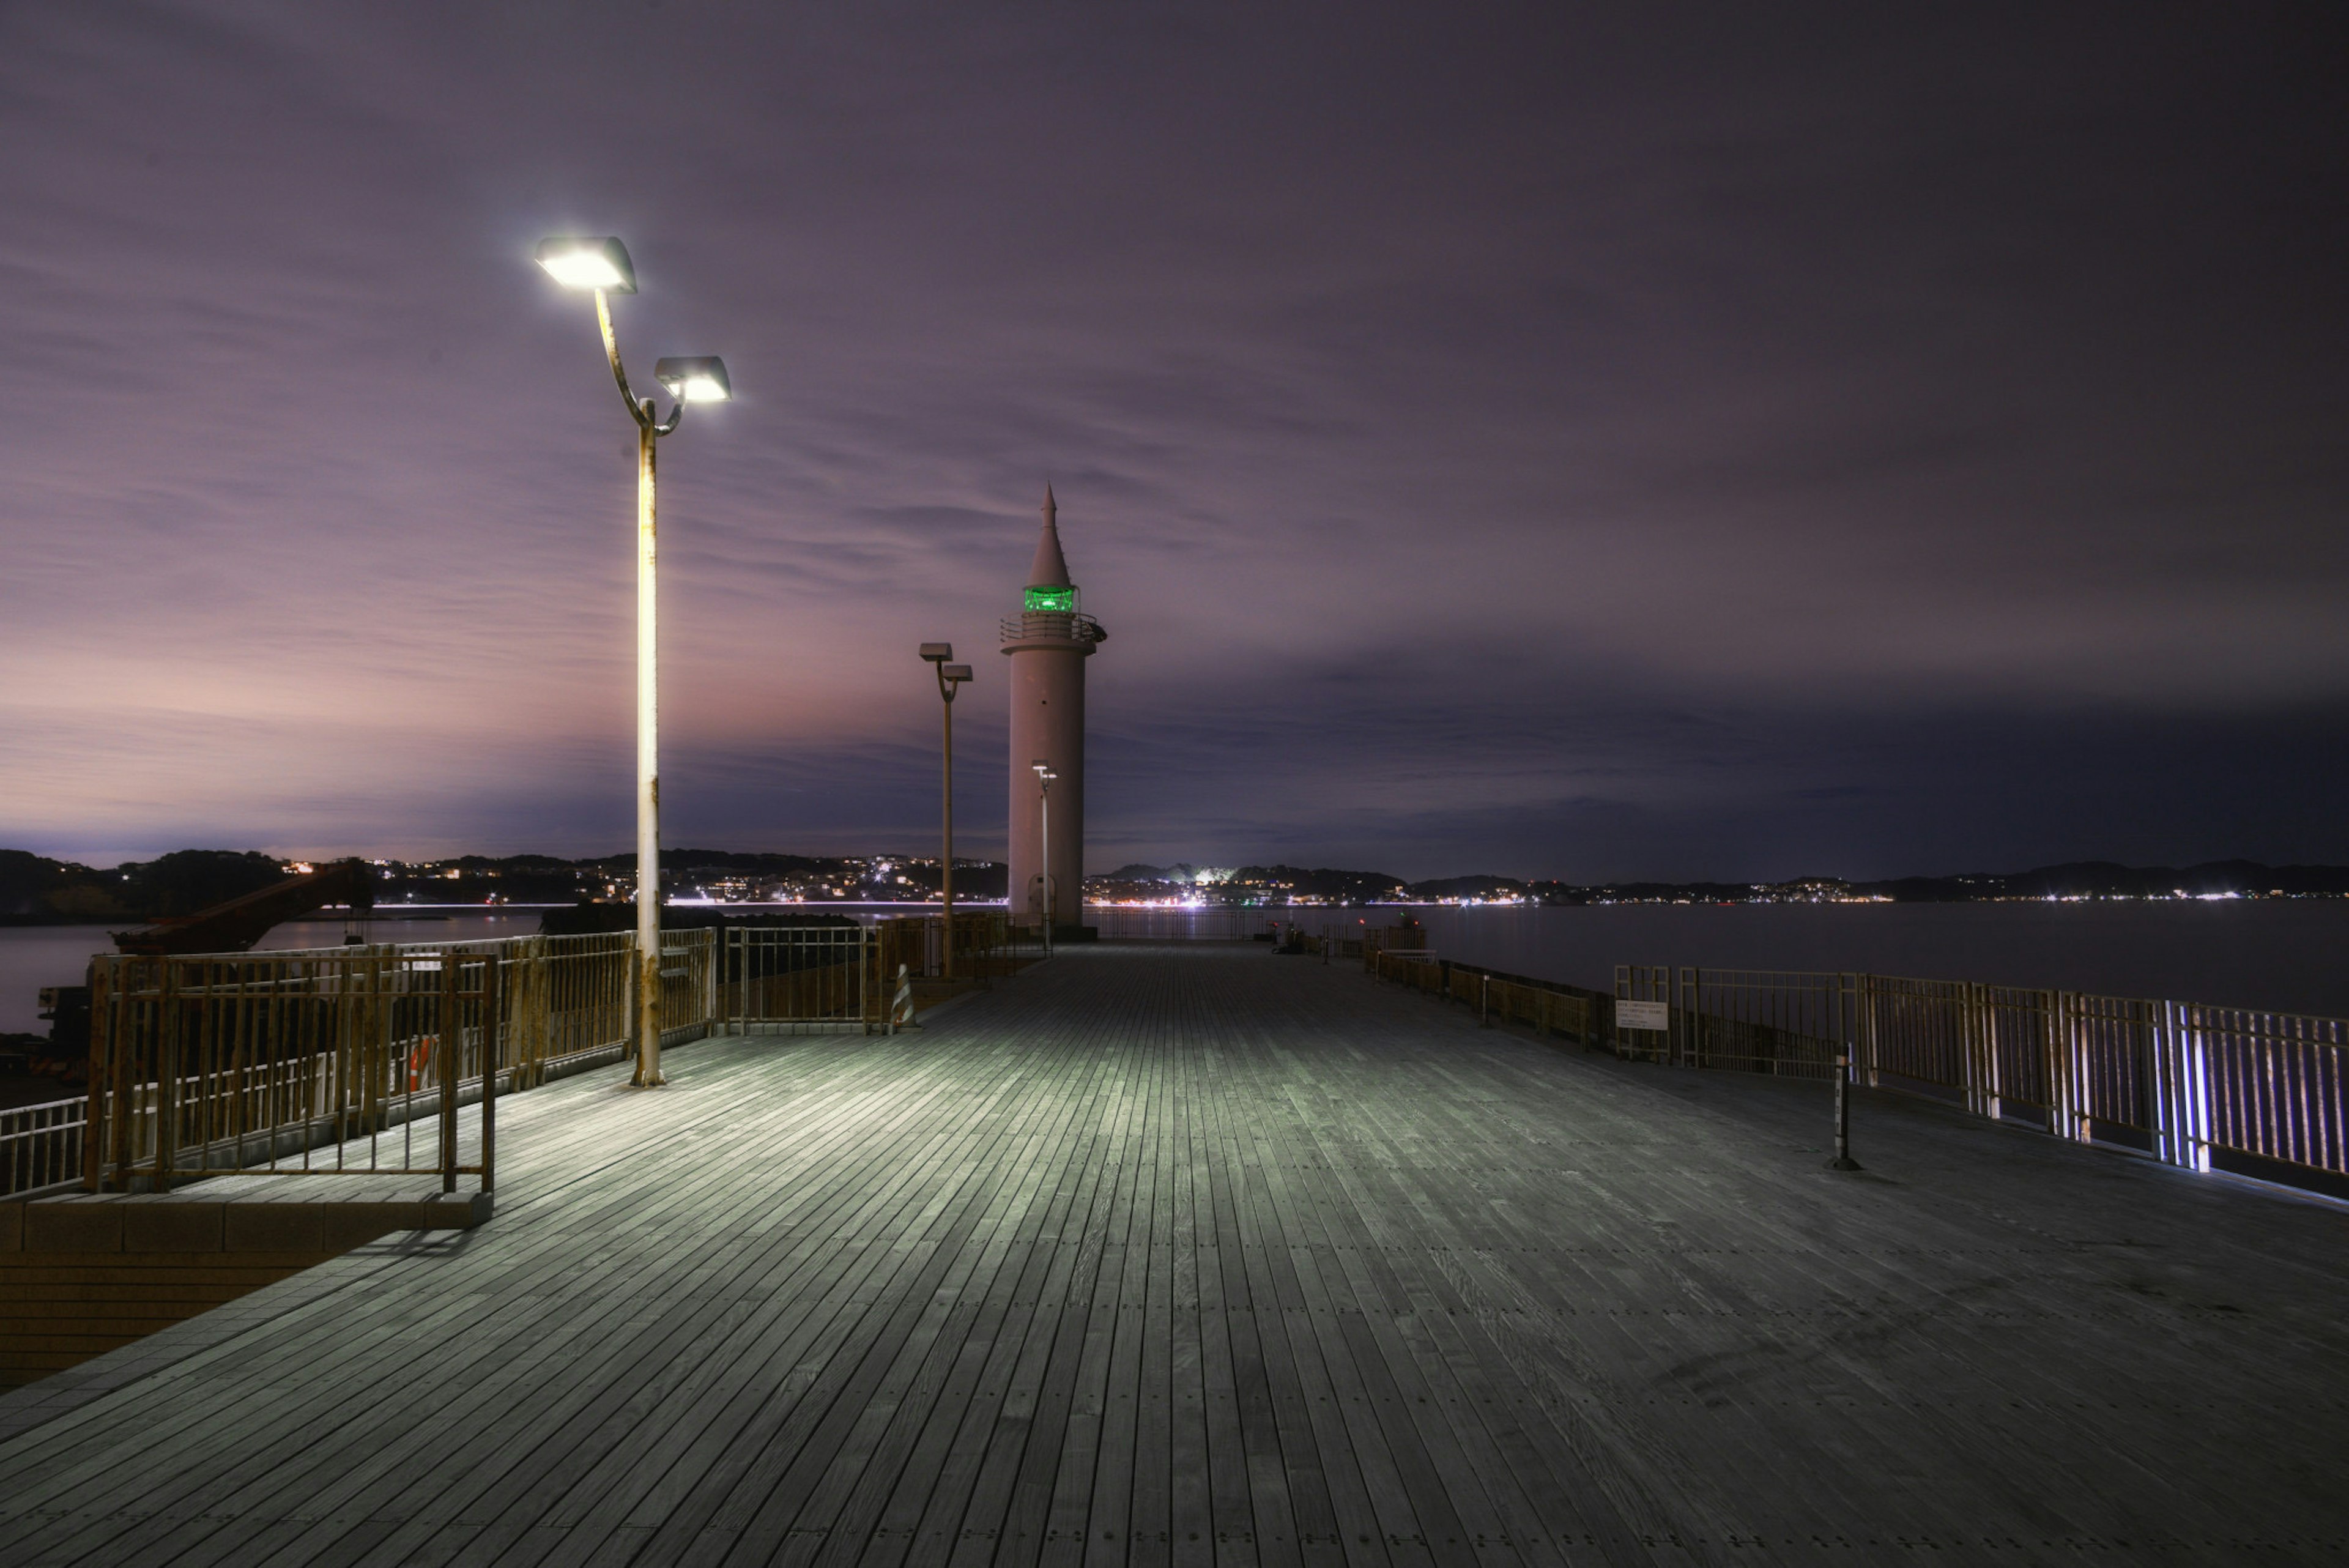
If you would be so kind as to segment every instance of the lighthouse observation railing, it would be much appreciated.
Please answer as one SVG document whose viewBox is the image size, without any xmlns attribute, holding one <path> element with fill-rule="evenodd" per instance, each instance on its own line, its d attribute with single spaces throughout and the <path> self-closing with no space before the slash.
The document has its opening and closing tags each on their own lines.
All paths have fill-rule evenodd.
<svg viewBox="0 0 2349 1568">
<path fill-rule="evenodd" d="M 1001 639 L 1004 643 L 1043 642 L 1097 643 L 1106 639 L 1106 635 L 1093 617 L 1080 611 L 1032 611 L 1004 618 L 999 623 Z"/>
<path fill-rule="evenodd" d="M 2135 1151 L 2193 1171 L 2218 1169 L 2349 1197 L 2349 1020 L 1977 982 L 1842 972 L 1765 971 L 1661 965 L 1617 965 L 1613 996 L 1410 952 L 1370 950 L 1363 961 L 1371 974 L 1475 1008 L 1485 1023 L 1519 1022 L 1630 1060 L 1830 1082 L 1843 1070 L 1868 1086 L 1930 1098 L 1987 1119 L 2033 1127 L 2066 1139 Z"/>
</svg>

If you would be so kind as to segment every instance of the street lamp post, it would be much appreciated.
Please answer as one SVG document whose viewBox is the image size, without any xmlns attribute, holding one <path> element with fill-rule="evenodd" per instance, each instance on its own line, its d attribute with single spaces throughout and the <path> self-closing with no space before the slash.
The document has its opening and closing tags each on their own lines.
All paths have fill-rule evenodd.
<svg viewBox="0 0 2349 1568">
<path fill-rule="evenodd" d="M 952 809 L 952 742 L 951 707 L 959 685 L 974 678 L 970 666 L 950 663 L 954 654 L 949 643 L 925 643 L 920 646 L 920 658 L 933 664 L 942 701 L 943 723 L 942 814 L 943 858 L 942 877 L 944 920 L 942 945 L 942 976 L 947 982 L 954 980 L 953 814 Z"/>
<path fill-rule="evenodd" d="M 1059 775 L 1050 770 L 1047 761 L 1040 759 L 1030 763 L 1040 779 L 1040 838 L 1041 848 L 1040 874 L 1043 909 L 1042 917 L 1044 954 L 1048 959 L 1053 955 L 1054 890 L 1050 858 L 1049 786 Z"/>
<path fill-rule="evenodd" d="M 730 385 L 722 360 L 715 357 L 664 358 L 656 362 L 654 377 L 670 393 L 675 404 L 667 421 L 657 420 L 654 399 L 636 397 L 623 368 L 607 301 L 610 293 L 633 294 L 638 290 L 630 259 L 618 238 L 607 236 L 555 236 L 541 241 L 534 259 L 560 285 L 592 290 L 609 366 L 638 436 L 637 488 L 637 929 L 635 1085 L 649 1087 L 666 1083 L 660 1066 L 661 971 L 657 735 L 656 442 L 678 429 L 688 401 L 722 401 L 730 399 Z"/>
</svg>

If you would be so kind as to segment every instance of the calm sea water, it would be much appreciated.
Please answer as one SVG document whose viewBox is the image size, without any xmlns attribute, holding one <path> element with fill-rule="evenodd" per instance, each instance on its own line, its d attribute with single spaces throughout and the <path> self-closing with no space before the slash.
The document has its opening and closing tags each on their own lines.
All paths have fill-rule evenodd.
<svg viewBox="0 0 2349 1568">
<path fill-rule="evenodd" d="M 114 951 L 107 929 L 98 926 L 0 928 L 0 1032 L 47 1033 L 47 1024 L 38 1019 L 37 990 L 44 985 L 81 984 L 91 954 Z M 535 909 L 502 913 L 465 913 L 414 919 L 378 919 L 367 927 L 368 940 L 380 942 L 450 941 L 536 934 L 541 913 Z M 338 919 L 292 921 L 274 928 L 258 946 L 264 949 L 340 946 L 347 928 Z"/>
<path fill-rule="evenodd" d="M 1805 970 L 1864 970 L 1885 974 L 1982 981 L 2349 1017 L 2349 900 L 2146 903 L 1413 909 L 1440 955 L 1519 973 L 1608 990 L 1616 962 Z M 100 927 L 0 929 L 0 1031 L 42 1032 L 35 992 L 43 984 L 78 983 L 90 953 L 111 949 Z M 535 933 L 538 910 L 373 921 L 369 937 L 379 941 L 469 940 Z M 340 920 L 310 920 L 277 927 L 264 947 L 336 946 L 345 930 Z M 1299 911 L 1308 929 L 1392 923 L 1402 910 Z M 874 913 L 850 906 L 824 906 L 846 913 Z"/>
<path fill-rule="evenodd" d="M 1614 906 L 1574 908 L 1437 908 L 1413 910 L 1440 956 L 1607 991 L 1618 962 L 1763 969 L 1865 971 L 1882 974 L 1974 981 L 2349 1017 L 2349 900 L 2304 900 L 1868 905 Z M 1352 910 L 1325 924 L 1392 923 L 1392 912 Z"/>
</svg>

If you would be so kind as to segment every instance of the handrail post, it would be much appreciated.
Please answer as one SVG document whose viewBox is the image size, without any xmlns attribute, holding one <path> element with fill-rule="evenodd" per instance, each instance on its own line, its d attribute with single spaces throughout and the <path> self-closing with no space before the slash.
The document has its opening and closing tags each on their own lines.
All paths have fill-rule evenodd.
<svg viewBox="0 0 2349 1568">
<path fill-rule="evenodd" d="M 721 967 L 719 981 L 722 988 L 730 977 L 733 983 L 720 1033 L 730 1034 L 747 1032 L 745 1024 L 748 992 L 748 971 L 747 931 L 729 928 L 721 931 Z"/>
<path fill-rule="evenodd" d="M 85 972 L 90 987 L 89 1039 L 90 1058 L 88 1088 L 85 1102 L 83 1138 L 84 1180 L 85 1189 L 93 1193 L 103 1190 L 107 1137 L 113 1125 L 119 1120 L 119 1111 L 111 1101 L 114 1049 L 113 1032 L 109 1016 L 113 995 L 111 965 L 102 959 L 92 962 Z"/>
<path fill-rule="evenodd" d="M 2158 1136 L 2165 1160 L 2189 1170 L 2206 1172 L 2210 1168 L 2209 1148 L 2210 1123 L 2208 1054 L 2200 1026 L 2199 1007 L 2166 1001 L 2159 1005 L 2168 1048 L 2164 1052 L 2169 1082 L 2168 1112 Z"/>
<path fill-rule="evenodd" d="M 1963 981 L 1957 991 L 1957 1088 L 1967 1109 L 1978 1117 L 1990 1114 L 1990 1087 L 1982 1080 L 1982 1012 L 1978 993 L 1983 989 L 1971 981 Z"/>
<path fill-rule="evenodd" d="M 2052 1136 L 2069 1136 L 2071 1029 L 2066 993 L 2048 989 L 2039 992 L 2043 1012 L 2041 1045 L 2046 1085 L 2045 1130 Z"/>
<path fill-rule="evenodd" d="M 494 952 L 485 959 L 481 1011 L 482 1088 L 481 1093 L 481 1190 L 486 1194 L 493 1191 L 494 1177 L 495 1114 L 503 1033 L 500 1027 L 502 995 L 500 982 L 501 957 Z"/>
<path fill-rule="evenodd" d="M 168 958 L 160 961 L 161 979 L 156 1063 L 154 1168 L 150 1179 L 152 1189 L 159 1193 L 169 1190 L 169 1173 L 177 1153 L 177 1133 L 179 1006 L 177 989 L 180 966 Z"/>
<path fill-rule="evenodd" d="M 2179 1123 L 2180 1077 L 2174 1008 L 2167 1000 L 2151 1003 L 2154 1010 L 2153 1033 L 2154 1074 L 2150 1087 L 2153 1107 L 2151 1120 L 2156 1157 L 2165 1164 L 2183 1165 Z"/>
<path fill-rule="evenodd" d="M 1870 1087 L 1881 1087 L 1881 1059 L 1876 1007 L 1874 1003 L 1874 977 L 1866 971 L 1856 975 L 1856 996 L 1858 1013 L 1857 1033 L 1863 1047 L 1865 1067 Z"/>
<path fill-rule="evenodd" d="M 1676 1021 L 1679 1025 L 1675 1065 L 1691 1068 L 1700 1065 L 1701 1055 L 1697 1035 L 1700 1025 L 1697 1005 L 1702 988 L 1700 969 L 1689 965 L 1667 972 L 1667 1002 L 1671 1001 L 1677 992 L 1680 1005 Z"/>
<path fill-rule="evenodd" d="M 444 947 L 440 961 L 440 1001 L 435 1052 L 440 1079 L 439 1131 L 443 1193 L 454 1193 L 459 1158 L 457 1133 L 457 1060 L 461 1040 L 461 1015 L 458 975 L 460 960 L 457 951 Z"/>
<path fill-rule="evenodd" d="M 2064 1123 L 2062 1136 L 2086 1142 L 2091 1137 L 2090 1121 L 2093 1106 L 2089 1054 L 2092 1044 L 2085 1009 L 2077 993 L 2063 992 L 2058 995 L 2062 1033 L 2059 1036 L 2059 1061 L 2064 1070 L 2063 1098 Z"/>
</svg>

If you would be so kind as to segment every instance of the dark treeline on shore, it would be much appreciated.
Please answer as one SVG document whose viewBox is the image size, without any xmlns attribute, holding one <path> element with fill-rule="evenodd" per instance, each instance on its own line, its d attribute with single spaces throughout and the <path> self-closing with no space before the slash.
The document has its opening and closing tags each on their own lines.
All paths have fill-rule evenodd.
<svg viewBox="0 0 2349 1568">
<path fill-rule="evenodd" d="M 104 869 L 11 849 L 0 849 L 0 923 L 36 924 L 123 921 L 188 914 L 269 886 L 307 866 L 261 852 L 190 849 Z M 664 896 L 754 900 L 918 901 L 936 895 L 941 879 L 937 859 L 886 856 L 830 857 L 687 848 L 664 851 Z M 465 856 L 433 861 L 377 861 L 377 903 L 556 904 L 634 897 L 635 856 L 631 853 L 574 860 L 545 856 Z M 1006 877 L 1001 864 L 957 858 L 957 896 L 1001 898 Z"/>
<path fill-rule="evenodd" d="M 78 922 L 187 914 L 282 880 L 287 874 L 279 857 L 257 852 L 184 850 L 145 862 L 127 862 L 108 870 L 52 859 L 18 850 L 0 849 L 0 916 L 14 923 Z"/>
<path fill-rule="evenodd" d="M 1383 873 L 1272 865 L 1216 870 L 1131 865 L 1087 879 L 1088 895 L 1111 901 L 1166 899 L 1248 905 L 1474 901 L 1580 905 L 1619 903 L 1944 902 L 2013 899 L 2349 898 L 2349 867 L 2267 865 L 2233 859 L 2174 868 L 2082 861 L 2002 874 L 1976 873 L 1868 881 L 1811 877 L 1767 883 L 1641 881 L 1590 884 L 1483 875 L 1410 881 Z M 0 924 L 51 924 L 132 920 L 190 913 L 275 883 L 305 865 L 260 852 L 189 849 L 103 869 L 15 850 L 0 850 Z M 664 852 L 664 896 L 737 901 L 927 901 L 939 891 L 939 862 L 916 856 L 822 857 L 681 848 Z M 574 860 L 545 856 L 460 857 L 433 861 L 378 861 L 378 904 L 558 904 L 632 898 L 635 856 L 625 854 Z M 1006 895 L 1001 863 L 957 860 L 957 896 L 998 900 Z"/>
</svg>

